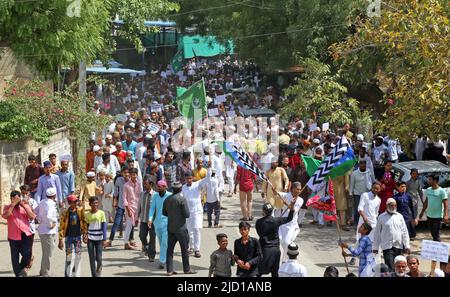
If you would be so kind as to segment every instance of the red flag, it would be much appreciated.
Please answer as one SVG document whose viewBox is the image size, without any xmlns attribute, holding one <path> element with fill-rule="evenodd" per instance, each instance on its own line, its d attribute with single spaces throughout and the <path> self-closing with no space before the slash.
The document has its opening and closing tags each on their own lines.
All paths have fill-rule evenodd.
<svg viewBox="0 0 450 297">
<path fill-rule="evenodd" d="M 324 220 L 327 221 L 337 221 L 337 216 L 336 205 L 334 197 L 333 185 L 330 177 L 328 184 L 329 188 L 328 189 L 330 199 L 326 202 L 329 202 L 330 207 L 329 211 L 325 211 L 324 214 Z"/>
<path fill-rule="evenodd" d="M 336 210 L 336 206 L 334 196 L 333 188 L 331 180 L 329 180 L 328 193 L 329 196 L 325 196 L 322 200 L 319 195 L 314 196 L 308 199 L 306 205 L 307 207 L 311 206 L 311 207 L 320 211 L 323 215 L 324 221 L 336 221 L 337 219 Z"/>
</svg>

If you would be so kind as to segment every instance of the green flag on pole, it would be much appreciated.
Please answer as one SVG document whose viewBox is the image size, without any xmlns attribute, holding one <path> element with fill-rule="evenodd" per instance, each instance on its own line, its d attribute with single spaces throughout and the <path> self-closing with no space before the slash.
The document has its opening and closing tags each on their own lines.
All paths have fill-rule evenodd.
<svg viewBox="0 0 450 297">
<path fill-rule="evenodd" d="M 177 87 L 176 90 L 176 96 L 177 98 L 182 96 L 187 90 L 186 88 L 182 87 Z"/>
<path fill-rule="evenodd" d="M 183 117 L 191 121 L 195 119 L 202 119 L 205 115 L 206 117 L 207 109 L 206 94 L 204 82 L 202 79 L 194 84 L 180 96 L 177 98 L 177 102 L 178 108 Z"/>
<path fill-rule="evenodd" d="M 322 162 L 322 161 L 315 159 L 309 156 L 300 155 L 304 163 L 308 176 L 310 176 L 311 177 L 315 172 L 319 166 Z"/>
<path fill-rule="evenodd" d="M 182 69 L 183 67 L 183 50 L 179 50 L 171 60 L 171 62 L 172 68 L 174 73 L 176 73 Z"/>
</svg>

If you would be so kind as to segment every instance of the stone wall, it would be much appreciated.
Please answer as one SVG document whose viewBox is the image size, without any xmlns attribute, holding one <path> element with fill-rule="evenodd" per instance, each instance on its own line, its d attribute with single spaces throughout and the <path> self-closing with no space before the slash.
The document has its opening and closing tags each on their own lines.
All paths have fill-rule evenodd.
<svg viewBox="0 0 450 297">
<path fill-rule="evenodd" d="M 39 78 L 38 74 L 31 67 L 27 65 L 21 60 L 17 59 L 13 51 L 8 47 L 0 47 L 0 102 L 3 98 L 4 92 L 7 85 L 7 81 L 12 81 L 19 85 L 25 84 L 31 80 L 34 80 Z M 44 81 L 44 87 L 46 90 L 53 91 L 53 81 Z"/>
<path fill-rule="evenodd" d="M 0 141 L 0 208 L 2 208 L 5 203 L 9 203 L 9 195 L 12 190 L 18 190 L 23 183 L 25 174 L 25 169 L 28 164 L 27 157 L 31 154 L 35 155 L 41 163 L 48 159 L 49 153 L 55 153 L 58 157 L 65 154 L 71 154 L 73 157 L 73 141 L 70 137 L 69 132 L 64 128 L 53 131 L 53 134 L 48 144 L 44 145 L 33 140 L 27 140 L 15 142 Z M 72 167 L 72 162 L 70 164 Z"/>
</svg>

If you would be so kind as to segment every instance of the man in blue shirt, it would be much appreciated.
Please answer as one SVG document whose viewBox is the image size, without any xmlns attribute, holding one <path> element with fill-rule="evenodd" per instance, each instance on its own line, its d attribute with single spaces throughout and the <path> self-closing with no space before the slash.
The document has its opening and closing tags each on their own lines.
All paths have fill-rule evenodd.
<svg viewBox="0 0 450 297">
<path fill-rule="evenodd" d="M 61 186 L 62 196 L 63 201 L 66 206 L 68 207 L 68 203 L 66 200 L 66 198 L 74 193 L 75 189 L 75 176 L 73 171 L 69 170 L 69 161 L 65 160 L 61 160 L 61 169 L 55 174 L 59 177 Z"/>
<path fill-rule="evenodd" d="M 340 243 L 341 248 L 347 248 L 350 252 L 350 254 L 343 252 L 342 253 L 344 257 L 349 256 L 356 257 L 360 257 L 359 264 L 359 276 L 363 272 L 367 264 L 367 258 L 372 252 L 372 242 L 370 239 L 369 234 L 372 230 L 372 226 L 369 223 L 365 222 L 359 227 L 358 232 L 362 235 L 358 242 L 358 246 L 355 248 L 349 247 L 347 243 L 341 242 Z"/>
<path fill-rule="evenodd" d="M 131 133 L 128 133 L 127 132 L 125 141 L 122 141 L 122 144 L 123 150 L 127 152 L 130 151 L 132 152 L 133 160 L 135 160 L 136 150 L 137 143 L 133 140 L 132 135 Z"/>
<path fill-rule="evenodd" d="M 168 239 L 168 218 L 163 215 L 163 206 L 165 199 L 173 194 L 167 191 L 167 184 L 165 180 L 160 180 L 157 184 L 157 192 L 153 194 L 153 195 L 150 207 L 148 224 L 149 228 L 155 228 L 155 232 L 159 242 L 160 246 L 160 269 L 164 269 L 166 262 Z"/>
<path fill-rule="evenodd" d="M 397 204 L 397 210 L 403 217 L 405 221 L 409 234 L 410 240 L 414 240 L 416 236 L 415 226 L 418 224 L 416 209 L 414 205 L 413 197 L 407 192 L 407 187 L 405 182 L 400 182 L 398 185 L 398 193 L 394 195 L 394 199 L 396 200 Z"/>
<path fill-rule="evenodd" d="M 52 165 L 50 161 L 44 161 L 44 175 L 40 176 L 38 180 L 38 185 L 34 200 L 35 199 L 38 203 L 42 200 L 46 198 L 46 190 L 50 188 L 56 188 L 56 200 L 59 206 L 59 207 L 63 207 L 62 203 L 63 199 L 61 187 L 60 178 L 55 174 L 50 173 L 50 168 L 51 170 Z"/>
</svg>

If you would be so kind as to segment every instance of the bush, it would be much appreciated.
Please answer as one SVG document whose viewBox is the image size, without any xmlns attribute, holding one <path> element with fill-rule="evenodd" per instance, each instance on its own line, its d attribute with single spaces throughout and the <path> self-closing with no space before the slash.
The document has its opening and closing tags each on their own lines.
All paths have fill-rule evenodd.
<svg viewBox="0 0 450 297">
<path fill-rule="evenodd" d="M 0 103 L 0 139 L 13 141 L 23 139 L 29 137 L 39 142 L 46 144 L 48 141 L 52 131 L 59 128 L 66 127 L 70 130 L 71 135 L 81 141 L 85 141 L 89 138 L 92 131 L 96 131 L 103 128 L 108 123 L 109 117 L 96 115 L 93 111 L 93 97 L 81 97 L 75 92 L 69 89 L 61 93 L 56 92 L 52 93 L 45 91 L 42 82 L 34 81 L 22 86 L 18 86 L 10 82 L 5 94 L 6 100 Z M 82 107 L 82 103 L 86 103 L 86 111 Z"/>
</svg>

